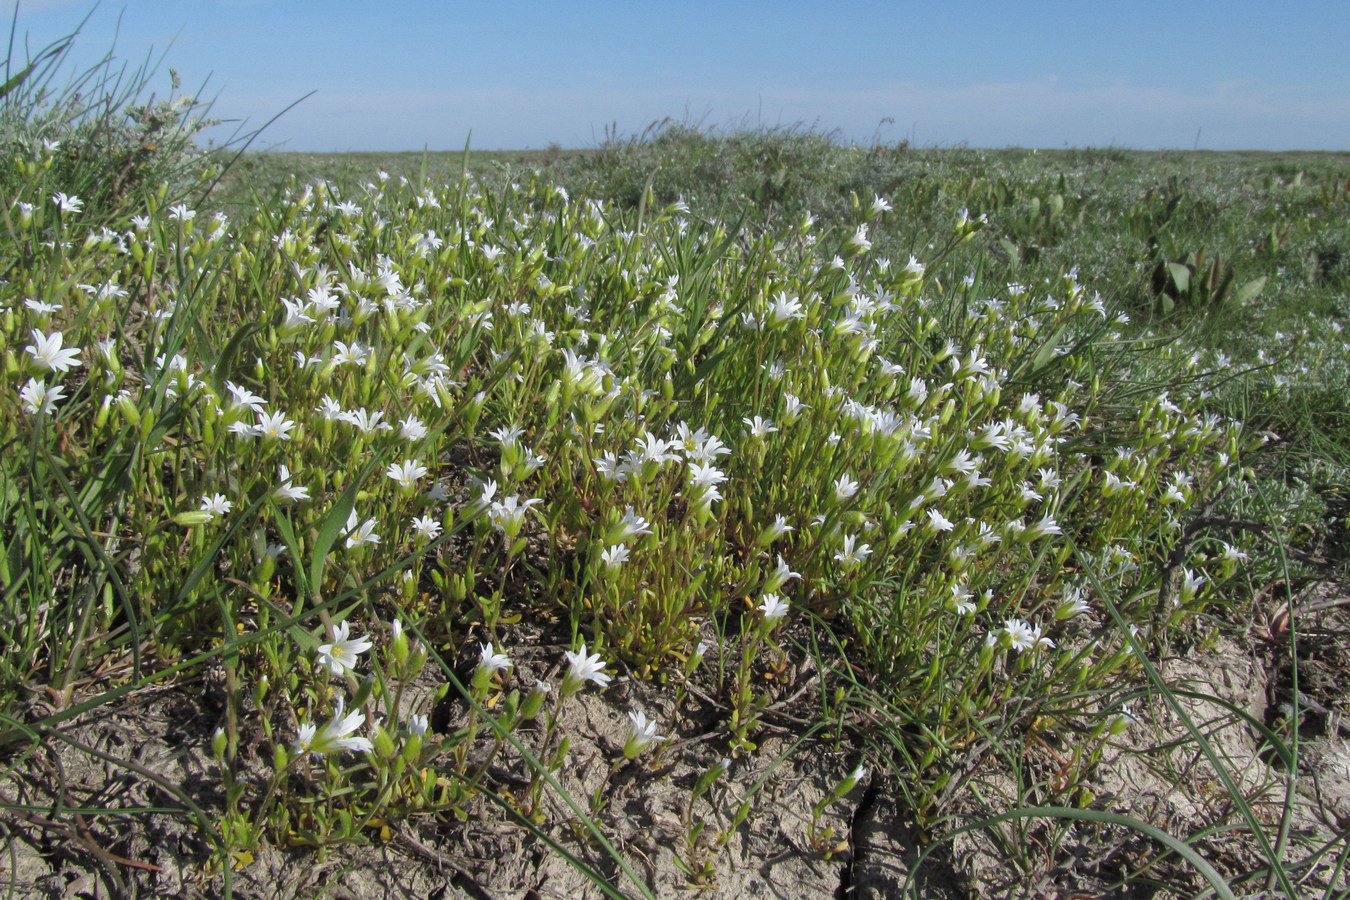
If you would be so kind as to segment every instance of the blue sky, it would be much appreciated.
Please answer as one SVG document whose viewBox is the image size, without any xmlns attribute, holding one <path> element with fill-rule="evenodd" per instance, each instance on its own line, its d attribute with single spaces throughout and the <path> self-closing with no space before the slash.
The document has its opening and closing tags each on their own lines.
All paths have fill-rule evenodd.
<svg viewBox="0 0 1350 900">
<path fill-rule="evenodd" d="M 107 0 L 86 23 L 75 55 L 91 62 L 116 42 L 118 56 L 139 63 L 153 46 L 190 86 L 217 98 L 214 114 L 259 125 L 305 94 L 315 93 L 264 132 L 265 145 L 304 151 L 462 149 L 468 135 L 479 150 L 595 146 L 611 126 L 627 137 L 666 117 L 715 125 L 807 126 L 858 142 L 911 140 L 917 146 L 1200 148 L 1219 149 L 1350 149 L 1350 57 L 1343 45 L 1350 28 L 1350 2 L 1304 2 L 1085 0 L 1074 2 L 736 2 L 441 2 L 264 0 Z M 33 50 L 72 30 L 91 8 L 87 0 L 30 0 L 19 5 L 17 30 Z M 0 0 L 0 8 L 12 14 L 14 0 Z M 153 84 L 167 90 L 167 70 Z"/>
</svg>

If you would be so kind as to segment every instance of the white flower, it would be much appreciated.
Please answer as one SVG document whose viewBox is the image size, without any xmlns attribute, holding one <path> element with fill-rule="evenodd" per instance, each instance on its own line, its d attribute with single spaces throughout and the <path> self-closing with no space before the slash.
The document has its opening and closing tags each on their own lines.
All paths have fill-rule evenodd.
<svg viewBox="0 0 1350 900">
<path fill-rule="evenodd" d="M 977 604 L 972 600 L 973 593 L 965 584 L 957 582 L 950 587 L 953 595 L 952 600 L 948 602 L 948 606 L 960 615 L 968 615 L 977 611 Z"/>
<path fill-rule="evenodd" d="M 856 536 L 844 536 L 842 549 L 834 553 L 834 559 L 847 568 L 851 568 L 863 562 L 872 552 L 869 544 L 864 543 L 855 547 Z"/>
<path fill-rule="evenodd" d="M 710 463 L 705 465 L 695 462 L 690 462 L 687 473 L 690 485 L 697 488 L 710 487 L 724 482 L 728 479 L 725 473 Z"/>
<path fill-rule="evenodd" d="M 857 229 L 856 233 L 851 237 L 846 242 L 849 247 L 859 252 L 864 252 L 871 249 L 872 245 L 871 241 L 867 238 L 867 228 L 866 224 L 860 224 Z"/>
<path fill-rule="evenodd" d="M 24 299 L 24 306 L 43 317 L 47 316 L 63 308 L 62 304 L 54 304 L 32 299 Z"/>
<path fill-rule="evenodd" d="M 770 433 L 779 431 L 770 420 L 766 420 L 761 416 L 757 415 L 752 418 L 746 417 L 742 421 L 750 427 L 750 436 L 757 439 L 762 438 Z"/>
<path fill-rule="evenodd" d="M 63 192 L 55 192 L 51 198 L 52 202 L 57 205 L 62 212 L 80 212 L 82 208 L 83 200 L 77 196 L 69 195 Z"/>
<path fill-rule="evenodd" d="M 62 348 L 63 339 L 61 331 L 48 336 L 37 329 L 32 329 L 31 334 L 34 344 L 25 348 L 34 358 L 35 363 L 44 369 L 66 373 L 71 367 L 81 365 L 79 358 L 80 348 Z"/>
<path fill-rule="evenodd" d="M 500 428 L 489 432 L 488 435 L 499 441 L 503 447 L 513 446 L 517 444 L 524 430 L 522 427 L 514 426 L 504 426 Z"/>
<path fill-rule="evenodd" d="M 492 503 L 488 513 L 489 519 L 496 528 L 510 537 L 518 535 L 523 525 L 525 512 L 529 507 L 544 502 L 539 498 L 532 498 L 521 502 L 518 495 L 514 495 Z"/>
<path fill-rule="evenodd" d="M 1025 651 L 1032 648 L 1035 644 L 1035 633 L 1030 624 L 1026 621 L 1014 618 L 1006 619 L 1004 630 L 1008 637 L 1012 648 L 1019 651 Z"/>
<path fill-rule="evenodd" d="M 337 365 L 347 364 L 360 365 L 365 365 L 369 358 L 371 349 L 355 341 L 349 346 L 341 341 L 334 341 L 334 347 L 333 362 Z"/>
<path fill-rule="evenodd" d="M 64 387 L 58 384 L 48 388 L 45 384 L 45 379 L 31 379 L 19 390 L 20 398 L 24 405 L 25 410 L 31 414 L 43 413 L 49 414 L 55 411 L 57 402 L 63 398 Z"/>
<path fill-rule="evenodd" d="M 309 489 L 306 487 L 293 485 L 291 473 L 286 465 L 280 464 L 278 468 L 278 479 L 279 485 L 274 491 L 274 496 L 283 501 L 293 501 L 310 499 Z"/>
<path fill-rule="evenodd" d="M 1023 540 L 1029 541 L 1043 536 L 1052 535 L 1059 535 L 1063 533 L 1061 528 L 1052 516 L 1046 515 L 1034 525 L 1028 527 L 1023 535 Z"/>
<path fill-rule="evenodd" d="M 405 460 L 400 464 L 391 463 L 386 471 L 386 475 L 400 484 L 403 488 L 411 488 L 419 478 L 427 474 L 428 469 L 416 461 Z"/>
<path fill-rule="evenodd" d="M 1121 479 L 1110 471 L 1104 473 L 1104 483 L 1102 487 L 1102 495 L 1110 497 L 1137 486 L 1135 482 Z"/>
<path fill-rule="evenodd" d="M 1068 587 L 1064 592 L 1063 598 L 1056 608 L 1055 619 L 1067 619 L 1090 612 L 1091 608 L 1084 596 L 1082 590 L 1076 587 Z"/>
<path fill-rule="evenodd" d="M 772 621 L 785 617 L 789 609 L 789 604 L 775 593 L 766 593 L 762 599 L 762 603 L 758 608 L 763 614 L 765 621 Z"/>
<path fill-rule="evenodd" d="M 1168 486 L 1166 491 L 1160 496 L 1160 502 L 1164 504 L 1179 503 L 1184 503 L 1186 499 L 1182 488 L 1177 484 L 1173 483 Z"/>
<path fill-rule="evenodd" d="M 764 591 L 774 592 L 781 588 L 788 580 L 801 578 L 801 573 L 791 571 L 781 554 L 777 556 L 777 564 L 774 570 L 768 577 L 764 587 Z"/>
<path fill-rule="evenodd" d="M 616 525 L 611 528 L 608 537 L 608 543 L 615 543 L 637 535 L 651 533 L 648 521 L 643 517 L 636 514 L 632 506 L 628 504 L 623 518 Z"/>
<path fill-rule="evenodd" d="M 790 424 L 797 419 L 804 410 L 809 410 L 811 407 L 801 401 L 799 397 L 793 394 L 788 393 L 784 395 L 784 421 Z"/>
<path fill-rule="evenodd" d="M 245 388 L 228 380 L 224 383 L 232 396 L 231 405 L 247 408 L 257 413 L 261 413 L 266 403 L 264 399 Z"/>
<path fill-rule="evenodd" d="M 605 549 L 601 554 L 601 559 L 608 571 L 616 569 L 629 559 L 629 550 L 627 546 L 622 544 L 616 544 Z"/>
<path fill-rule="evenodd" d="M 350 638 L 349 623 L 343 619 L 334 630 L 334 642 L 320 645 L 318 651 L 317 668 L 327 667 L 333 675 L 340 676 L 355 668 L 358 656 L 372 647 L 372 642 L 366 638 Z"/>
<path fill-rule="evenodd" d="M 404 439 L 412 442 L 420 440 L 428 435 L 428 430 L 420 419 L 415 416 L 409 416 L 400 422 L 399 436 Z"/>
<path fill-rule="evenodd" d="M 805 314 L 800 300 L 794 296 L 790 296 L 785 292 L 779 292 L 775 297 L 767 315 L 767 324 L 771 327 L 777 327 L 791 320 L 804 318 Z"/>
<path fill-rule="evenodd" d="M 859 488 L 859 482 L 850 479 L 847 474 L 843 474 L 835 481 L 834 488 L 834 498 L 837 503 L 843 503 L 843 501 L 855 495 Z"/>
<path fill-rule="evenodd" d="M 372 531 L 377 521 L 372 518 L 361 522 L 358 518 L 356 511 L 352 510 L 346 522 L 346 529 L 348 534 L 346 540 L 346 547 L 349 549 L 362 544 L 380 544 L 380 536 Z"/>
<path fill-rule="evenodd" d="M 645 433 L 637 438 L 636 447 L 626 455 L 630 458 L 632 471 L 638 471 L 644 464 L 651 463 L 660 466 L 669 461 L 675 461 L 679 459 L 677 454 L 670 452 L 671 448 L 677 445 L 675 441 L 668 441 L 660 439 L 649 433 Z"/>
<path fill-rule="evenodd" d="M 218 493 L 209 497 L 203 498 L 201 504 L 200 509 L 211 514 L 212 517 L 227 515 L 231 511 L 233 504 L 222 494 Z"/>
<path fill-rule="evenodd" d="M 480 644 L 480 667 L 490 674 L 513 667 L 509 657 L 501 653 L 494 653 L 492 643 Z"/>
<path fill-rule="evenodd" d="M 935 509 L 930 508 L 926 512 L 930 521 L 930 527 L 936 532 L 948 532 L 954 529 L 954 524 Z"/>
<path fill-rule="evenodd" d="M 344 700 L 339 696 L 333 717 L 320 729 L 308 722 L 300 726 L 294 748 L 297 754 L 313 753 L 320 756 L 342 750 L 369 752 L 373 750 L 373 745 L 368 738 L 348 736 L 366 721 L 361 712 L 355 711 L 344 716 Z"/>
<path fill-rule="evenodd" d="M 1032 650 L 1053 648 L 1055 644 L 1052 640 L 1044 636 L 1039 625 L 1033 626 L 1026 621 L 1010 617 L 1005 623 L 1005 630 L 1012 648 L 1021 652 Z"/>
<path fill-rule="evenodd" d="M 1183 580 L 1180 590 L 1180 595 L 1177 599 L 1177 603 L 1184 603 L 1189 601 L 1194 598 L 1199 588 L 1205 584 L 1207 580 L 1203 575 L 1198 575 L 1186 568 L 1183 572 Z"/>
<path fill-rule="evenodd" d="M 649 744 L 667 739 L 658 733 L 658 726 L 656 722 L 648 720 L 642 711 L 631 711 L 627 714 L 632 723 L 632 731 L 625 745 L 625 757 L 629 759 L 633 758 L 645 747 Z"/>
<path fill-rule="evenodd" d="M 565 655 L 570 669 L 564 678 L 561 690 L 564 697 L 574 693 L 587 681 L 592 681 L 602 688 L 607 686 L 612 677 L 604 673 L 605 664 L 598 654 L 587 656 L 587 648 L 584 641 L 577 652 L 566 651 Z"/>
<path fill-rule="evenodd" d="M 598 475 L 607 483 L 616 482 L 622 482 L 627 480 L 627 467 L 620 463 L 613 451 L 607 451 L 600 457 L 593 458 Z"/>
<path fill-rule="evenodd" d="M 327 395 L 320 400 L 320 406 L 315 408 L 315 412 L 322 416 L 325 421 L 345 420 L 346 415 L 339 402 Z"/>
<path fill-rule="evenodd" d="M 784 515 L 776 515 L 774 523 L 767 528 L 761 538 L 761 543 L 766 544 L 771 543 L 781 537 L 785 534 L 794 530 L 794 527 L 788 524 Z"/>
<path fill-rule="evenodd" d="M 285 418 L 284 410 L 273 413 L 258 412 L 258 422 L 255 433 L 265 437 L 282 440 L 290 440 L 289 431 L 295 427 L 295 422 Z"/>
<path fill-rule="evenodd" d="M 978 470 L 978 459 L 972 455 L 969 449 L 962 449 L 954 456 L 941 465 L 941 470 L 945 475 L 966 474 Z"/>
<path fill-rule="evenodd" d="M 337 418 L 357 428 L 364 433 L 380 430 L 392 430 L 393 425 L 383 422 L 384 412 L 380 410 L 370 414 L 364 407 L 357 410 L 340 412 Z M 319 411 L 324 412 L 322 406 Z"/>
<path fill-rule="evenodd" d="M 412 524 L 414 530 L 420 538 L 427 540 L 433 540 L 439 535 L 442 529 L 441 523 L 430 516 L 414 517 Z"/>
<path fill-rule="evenodd" d="M 728 454 L 731 450 L 715 435 L 707 435 L 701 427 L 692 437 L 693 445 L 691 446 L 689 441 L 682 441 L 685 450 L 687 459 L 691 462 L 710 463 L 714 462 L 716 456 Z"/>
</svg>

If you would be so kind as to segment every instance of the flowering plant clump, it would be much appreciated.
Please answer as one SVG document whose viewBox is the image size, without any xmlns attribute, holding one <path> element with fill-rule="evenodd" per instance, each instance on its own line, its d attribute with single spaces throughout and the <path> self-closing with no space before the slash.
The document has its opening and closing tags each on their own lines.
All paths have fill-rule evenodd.
<svg viewBox="0 0 1350 900">
<path fill-rule="evenodd" d="M 219 758 L 227 780 L 242 772 L 238 731 L 252 727 L 272 749 L 269 775 L 229 782 L 226 842 L 241 848 L 265 839 L 301 844 L 353 840 L 395 816 L 430 810 L 466 817 L 504 766 L 523 770 L 491 794 L 533 823 L 554 814 L 546 792 L 569 758 L 563 716 L 620 678 L 700 688 L 720 714 L 721 753 L 746 755 L 796 674 L 792 659 L 806 630 L 835 656 L 821 670 L 825 713 L 843 730 L 842 684 L 859 671 L 905 723 L 916 810 L 937 802 L 945 758 L 1028 697 L 1048 698 L 1018 720 L 1028 730 L 1074 719 L 1049 699 L 1105 689 L 1141 664 L 1108 609 L 1149 641 L 1199 612 L 1239 562 L 1240 550 L 1210 558 L 1185 539 L 1189 511 L 1217 489 L 1251 445 L 1241 425 L 1203 410 L 1193 361 L 1126 334 L 1124 320 L 1070 269 L 1031 285 L 982 283 L 965 254 L 985 222 L 956 211 L 917 260 L 881 256 L 893 206 L 881 196 L 829 231 L 803 222 L 737 230 L 674 205 L 635 216 L 591 196 L 571 197 L 540 175 L 493 186 L 468 174 L 444 184 L 381 177 L 357 186 L 292 183 L 277 206 L 234 219 L 156 203 L 110 232 L 82 224 L 78 197 L 27 194 L 0 330 L 9 363 L 0 373 L 0 431 L 31 453 L 23 540 L 38 526 L 93 542 L 47 554 L 25 543 L 31 575 L 4 587 L 39 608 L 60 584 L 89 583 L 66 627 L 78 646 L 113 638 L 178 656 L 219 651 L 237 688 Z M 510 629 L 524 617 L 566 630 L 553 674 L 532 672 Z M 621 756 L 629 762 L 654 743 L 670 754 L 684 712 L 633 712 Z M 429 689 L 415 680 L 433 656 L 460 647 L 475 660 Z M 861 765 L 814 810 L 812 832 L 828 853 L 837 845 L 814 821 L 868 775 Z M 452 729 L 437 735 L 431 705 L 457 684 L 463 704 Z M 693 797 L 705 804 L 730 763 L 708 768 Z M 51 666 L 76 665 L 80 653 L 58 649 Z M 707 862 L 691 823 L 689 859 Z"/>
</svg>

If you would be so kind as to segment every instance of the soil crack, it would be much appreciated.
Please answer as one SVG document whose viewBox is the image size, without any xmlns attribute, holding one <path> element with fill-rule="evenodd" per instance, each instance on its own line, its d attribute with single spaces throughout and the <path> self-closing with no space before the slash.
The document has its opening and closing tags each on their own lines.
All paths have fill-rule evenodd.
<svg viewBox="0 0 1350 900">
<path fill-rule="evenodd" d="M 839 886 L 835 893 L 836 900 L 851 900 L 856 882 L 856 869 L 867 850 L 866 845 L 858 841 L 859 827 L 875 805 L 880 792 L 877 778 L 869 784 L 860 803 L 854 810 L 849 822 L 848 845 L 849 843 L 848 857 L 841 869 Z"/>
</svg>

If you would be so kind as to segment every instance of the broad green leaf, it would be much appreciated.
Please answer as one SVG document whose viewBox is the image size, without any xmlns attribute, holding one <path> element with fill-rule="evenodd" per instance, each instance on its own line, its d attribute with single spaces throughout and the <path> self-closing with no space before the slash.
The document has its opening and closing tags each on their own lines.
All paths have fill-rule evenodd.
<svg viewBox="0 0 1350 900">
<path fill-rule="evenodd" d="M 1188 292 L 1190 287 L 1191 273 L 1190 269 L 1182 263 L 1168 262 L 1167 267 L 1173 282 L 1178 292 L 1184 294 Z"/>
<path fill-rule="evenodd" d="M 1244 284 L 1235 292 L 1234 297 L 1235 302 L 1241 304 L 1251 300 L 1258 296 L 1264 288 L 1267 280 L 1267 276 L 1262 276 Z"/>
</svg>

